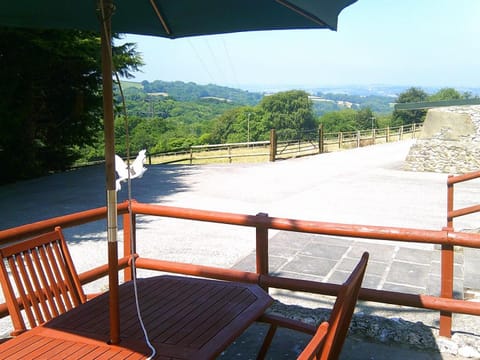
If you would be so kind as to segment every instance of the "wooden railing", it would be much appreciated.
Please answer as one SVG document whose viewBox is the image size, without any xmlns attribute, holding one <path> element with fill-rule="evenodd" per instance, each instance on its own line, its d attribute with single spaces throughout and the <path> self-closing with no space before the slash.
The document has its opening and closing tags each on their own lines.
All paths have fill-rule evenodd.
<svg viewBox="0 0 480 360">
<path fill-rule="evenodd" d="M 270 140 L 249 142 L 202 145 L 195 145 L 182 151 L 148 154 L 148 163 L 171 163 L 200 164 L 222 160 L 231 163 L 236 160 L 255 157 L 260 158 L 264 161 L 282 159 L 316 154 L 397 141 L 416 138 L 422 128 L 421 124 L 412 124 L 403 126 L 358 131 L 331 133 L 324 133 L 321 127 L 311 140 L 300 139 L 278 140 L 275 129 L 270 131 Z"/>
<path fill-rule="evenodd" d="M 248 162 L 252 160 L 244 160 L 256 157 L 258 161 L 274 161 L 278 159 L 283 159 L 317 154 L 397 141 L 416 138 L 422 128 L 422 124 L 412 124 L 396 127 L 389 127 L 380 129 L 362 130 L 346 132 L 324 133 L 321 126 L 308 140 L 302 139 L 277 140 L 276 130 L 272 129 L 269 140 L 261 141 L 217 144 L 195 145 L 186 148 L 165 152 L 147 153 L 149 165 L 156 164 L 204 164 L 218 161 L 231 163 L 237 161 Z M 103 159 L 76 165 L 71 168 L 76 168 L 103 163 Z"/>
<path fill-rule="evenodd" d="M 221 144 L 201 145 L 191 146 L 190 151 L 189 162 L 190 164 L 212 160 L 221 159 L 227 159 L 230 164 L 235 158 L 262 157 L 267 158 L 270 154 L 270 141 L 256 141 L 254 142 L 232 143 Z"/>
<path fill-rule="evenodd" d="M 480 212 L 480 205 L 478 204 L 463 208 L 454 209 L 454 185 L 463 182 L 480 178 L 480 171 L 455 176 L 449 175 L 447 182 L 447 217 L 445 231 L 453 232 L 454 230 L 453 220 L 458 217 Z M 442 244 L 441 253 L 442 251 L 441 260 L 442 264 L 441 269 L 441 276 L 442 280 L 441 287 L 441 296 L 446 298 L 453 297 L 453 281 L 443 281 L 443 279 L 453 279 L 454 273 L 454 244 Z M 451 329 L 452 319 L 452 312 L 441 312 L 440 321 L 440 335 L 448 336 L 450 333 L 447 329 Z"/>
<path fill-rule="evenodd" d="M 344 149 L 354 148 L 377 144 L 386 143 L 408 139 L 416 139 L 422 128 L 422 124 L 411 124 L 394 127 L 389 127 L 380 129 L 362 130 L 348 132 L 328 133 L 321 135 L 323 138 L 323 145 L 320 152 L 329 152 Z"/>
<path fill-rule="evenodd" d="M 340 285 L 272 276 L 268 274 L 269 229 L 348 237 L 363 238 L 373 240 L 383 240 L 437 244 L 447 248 L 457 246 L 480 248 L 480 235 L 475 233 L 455 232 L 452 227 L 439 230 L 428 230 L 394 227 L 344 224 L 270 217 L 266 214 L 251 215 L 193 209 L 138 203 L 134 201 L 130 205 L 131 213 L 128 212 L 129 204 L 125 202 L 118 205 L 118 214 L 123 216 L 124 245 L 123 254 L 119 260 L 118 269 L 124 268 L 124 280 L 132 279 L 132 269 L 129 264 L 132 257 L 130 250 L 136 236 L 136 216 L 145 215 L 226 224 L 256 228 L 256 269 L 251 272 L 217 268 L 208 266 L 165 261 L 154 259 L 142 258 L 140 253 L 135 266 L 141 268 L 166 271 L 229 280 L 257 282 L 266 289 L 271 287 L 329 295 L 336 295 Z M 457 313 L 480 315 L 480 303 L 470 302 L 463 300 L 453 299 L 452 293 L 442 293 L 440 297 L 421 294 L 412 294 L 363 288 L 360 293 L 360 299 L 382 303 L 393 304 L 440 311 L 442 316 L 446 314 Z M 106 207 L 94 209 L 0 231 L 0 245 L 51 230 L 56 226 L 71 227 L 106 217 Z M 107 265 L 101 265 L 79 275 L 83 285 L 107 275 Z M 443 290 L 446 284 L 453 284 L 453 274 L 443 269 L 451 265 L 442 261 L 441 281 Z M 451 336 L 451 322 L 441 322 L 441 335 Z M 0 318 L 8 315 L 6 304 L 0 304 Z"/>
</svg>

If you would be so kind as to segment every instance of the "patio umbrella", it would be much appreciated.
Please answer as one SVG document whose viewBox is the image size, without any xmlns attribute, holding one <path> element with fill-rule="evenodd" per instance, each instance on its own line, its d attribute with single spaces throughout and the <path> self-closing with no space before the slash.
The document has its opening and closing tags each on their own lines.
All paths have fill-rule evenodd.
<svg viewBox="0 0 480 360">
<path fill-rule="evenodd" d="M 117 261 L 117 222 L 115 181 L 114 148 L 111 43 L 111 32 L 150 35 L 172 38 L 249 31 L 291 29 L 312 29 L 327 28 L 336 31 L 338 14 L 346 7 L 352 4 L 357 0 L 142 0 L 97 0 L 17 0 L 15 1 L 1 1 L 0 6 L 0 25 L 11 27 L 88 30 L 101 31 L 102 45 L 103 99 L 104 113 L 106 180 L 107 204 L 108 213 L 107 224 L 107 233 L 109 248 L 109 280 L 111 299 L 111 339 L 113 343 L 118 342 L 119 337 L 117 289 L 118 284 Z"/>
</svg>

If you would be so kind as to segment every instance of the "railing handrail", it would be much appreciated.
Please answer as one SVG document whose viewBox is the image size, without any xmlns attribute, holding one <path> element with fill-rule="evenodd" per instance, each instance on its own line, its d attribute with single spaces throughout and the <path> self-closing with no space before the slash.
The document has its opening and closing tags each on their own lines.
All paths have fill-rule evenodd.
<svg viewBox="0 0 480 360">
<path fill-rule="evenodd" d="M 480 178 L 480 171 L 473 171 L 475 172 L 471 172 L 459 175 L 449 175 L 448 179 L 447 180 L 447 185 L 451 185 L 471 180 L 478 178 Z"/>
<path fill-rule="evenodd" d="M 131 208 L 134 214 L 152 215 L 184 219 L 253 227 L 262 226 L 270 229 L 350 237 L 366 238 L 383 240 L 454 245 L 476 248 L 480 248 L 479 236 L 473 233 L 457 232 L 447 229 L 435 230 L 369 225 L 326 222 L 253 215 L 214 211 L 141 203 L 132 200 Z M 105 218 L 107 213 L 106 207 L 97 208 L 48 219 L 0 231 L 0 244 L 15 241 L 50 230 L 56 226 L 60 226 L 65 228 L 79 225 Z M 128 213 L 128 202 L 118 203 L 118 215 Z"/>
<path fill-rule="evenodd" d="M 57 226 L 64 228 L 85 224 L 90 222 L 106 218 L 107 214 L 107 207 L 100 207 L 83 211 L 39 221 L 3 230 L 0 230 L 0 245 L 5 243 L 23 239 L 40 234 L 46 231 L 50 231 Z M 128 213 L 128 203 L 126 202 L 118 204 L 118 215 Z"/>
<path fill-rule="evenodd" d="M 149 204 L 132 202 L 132 210 L 134 214 L 151 215 L 201 221 L 253 227 L 262 226 L 270 229 L 338 236 L 396 241 L 454 245 L 480 248 L 479 236 L 475 234 L 445 230 L 434 230 L 381 226 L 337 223 L 329 222 L 311 221 L 283 218 L 213 211 Z"/>
<path fill-rule="evenodd" d="M 480 171 L 476 171 L 458 175 L 449 175 L 447 181 L 447 222 L 446 229 L 453 229 L 453 219 L 458 217 L 475 213 L 480 212 L 480 204 L 478 204 L 458 209 L 454 209 L 454 185 L 460 183 L 480 178 Z"/>
<path fill-rule="evenodd" d="M 267 140 L 265 141 L 261 141 L 243 142 L 233 143 L 215 144 L 195 145 L 190 146 L 190 149 L 201 149 L 218 148 L 239 147 L 243 147 L 261 145 L 267 145 L 271 142 Z"/>
</svg>

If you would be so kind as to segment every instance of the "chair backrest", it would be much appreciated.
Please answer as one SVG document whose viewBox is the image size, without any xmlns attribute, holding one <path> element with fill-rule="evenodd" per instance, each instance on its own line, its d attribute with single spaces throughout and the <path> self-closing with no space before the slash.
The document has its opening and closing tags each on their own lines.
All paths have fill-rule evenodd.
<svg viewBox="0 0 480 360">
<path fill-rule="evenodd" d="M 339 358 L 349 327 L 350 323 L 356 304 L 368 261 L 369 256 L 368 252 L 364 252 L 360 260 L 348 278 L 343 284 L 338 294 L 328 322 L 321 324 L 316 333 L 307 346 L 297 359 L 303 360 L 310 359 L 333 360 Z"/>
<path fill-rule="evenodd" d="M 24 316 L 28 321 L 29 327 L 33 328 L 85 302 L 86 298 L 77 274 L 61 229 L 57 227 L 54 231 L 37 236 L 33 238 L 0 248 L 0 278 L 7 305 L 14 329 L 11 335 L 15 336 L 28 329 L 25 323 Z"/>
</svg>

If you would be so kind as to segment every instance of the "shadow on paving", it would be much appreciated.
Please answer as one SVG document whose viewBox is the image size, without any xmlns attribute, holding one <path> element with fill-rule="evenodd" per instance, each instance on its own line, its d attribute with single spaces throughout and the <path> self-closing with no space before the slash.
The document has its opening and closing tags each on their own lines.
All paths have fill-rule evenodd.
<svg viewBox="0 0 480 360">
<path fill-rule="evenodd" d="M 103 165 L 98 165 L 78 169 L 11 184 L 0 186 L 0 210 L 2 215 L 0 230 L 89 209 L 105 206 L 105 171 Z M 144 203 L 160 203 L 166 196 L 188 190 L 189 186 L 184 178 L 196 170 L 196 166 L 156 165 L 150 165 L 142 178 L 132 179 L 132 198 Z M 75 230 L 65 229 L 66 237 L 70 242 L 105 240 L 106 219 L 75 227 Z M 128 188 L 125 181 L 117 195 L 119 203 L 128 199 Z M 123 228 L 120 217 L 119 224 L 119 229 Z"/>
<path fill-rule="evenodd" d="M 382 360 L 403 360 L 408 359 L 429 360 L 444 359 L 448 358 L 437 350 L 426 351 L 412 348 L 396 343 L 381 343 L 372 341 L 356 335 L 349 335 L 344 344 L 340 359 L 345 360 L 365 360 L 369 359 Z M 223 360 L 238 359 L 255 359 L 264 337 L 268 329 L 265 324 L 254 324 L 241 335 L 219 358 Z M 282 359 L 296 359 L 311 338 L 309 335 L 286 329 L 278 329 L 266 358 L 271 360 Z"/>
</svg>

